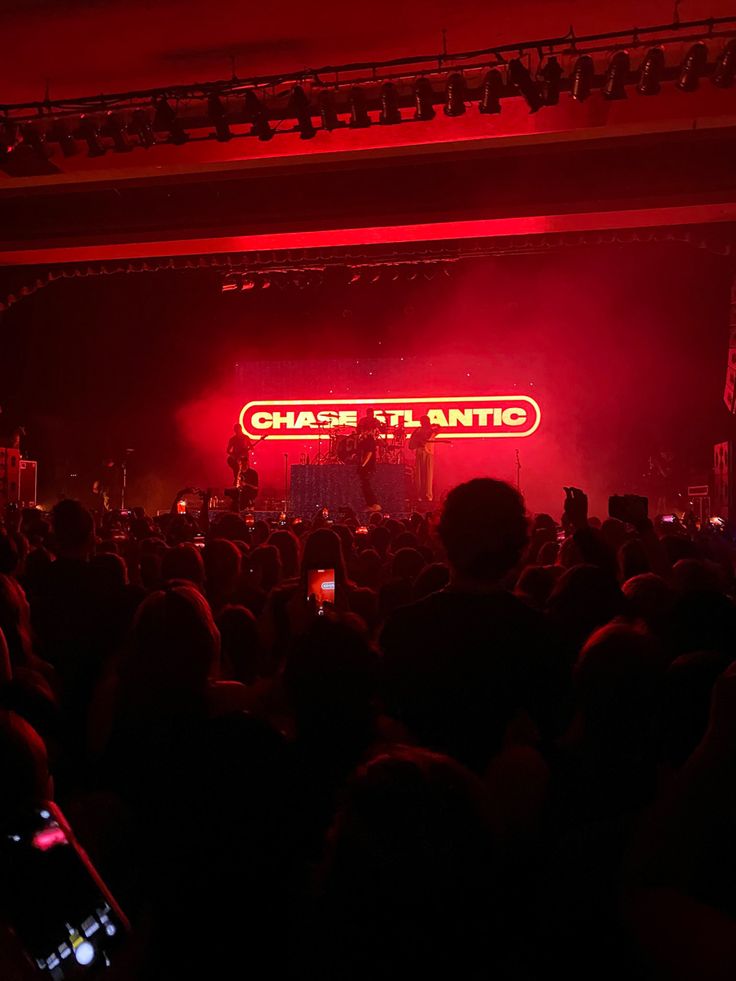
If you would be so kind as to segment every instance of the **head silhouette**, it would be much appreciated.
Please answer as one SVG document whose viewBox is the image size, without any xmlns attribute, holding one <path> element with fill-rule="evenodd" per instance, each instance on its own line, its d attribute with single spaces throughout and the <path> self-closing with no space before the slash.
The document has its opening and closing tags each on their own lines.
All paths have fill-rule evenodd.
<svg viewBox="0 0 736 981">
<path fill-rule="evenodd" d="M 474 580 L 483 583 L 492 583 L 500 580 L 517 564 L 528 541 L 528 528 L 523 499 L 519 493 L 507 483 L 489 478 L 477 478 L 456 487 L 448 494 L 439 523 L 438 531 L 456 578 Z"/>
</svg>

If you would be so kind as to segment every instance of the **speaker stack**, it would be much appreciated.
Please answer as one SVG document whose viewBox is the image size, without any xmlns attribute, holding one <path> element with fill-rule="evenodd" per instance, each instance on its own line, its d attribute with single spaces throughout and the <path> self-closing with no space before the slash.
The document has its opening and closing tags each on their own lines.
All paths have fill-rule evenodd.
<svg viewBox="0 0 736 981">
<path fill-rule="evenodd" d="M 714 445 L 713 484 L 713 491 L 712 510 L 714 514 L 727 520 L 732 517 L 732 487 L 733 449 L 731 441 L 725 441 Z"/>
<path fill-rule="evenodd" d="M 20 451 L 16 448 L 6 448 L 0 447 L 0 506 L 5 507 L 8 503 L 20 504 Z"/>
</svg>

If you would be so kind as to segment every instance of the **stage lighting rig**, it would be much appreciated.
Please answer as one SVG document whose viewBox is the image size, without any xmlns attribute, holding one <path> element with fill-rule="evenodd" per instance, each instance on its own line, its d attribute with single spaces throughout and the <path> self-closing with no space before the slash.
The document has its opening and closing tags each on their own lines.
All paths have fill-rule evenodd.
<svg viewBox="0 0 736 981">
<path fill-rule="evenodd" d="M 17 127 L 37 126 L 41 142 L 51 144 L 55 154 L 71 157 L 76 150 L 75 141 L 85 139 L 91 156 L 100 156 L 110 147 L 121 153 L 139 145 L 148 148 L 159 142 L 181 146 L 195 133 L 200 140 L 209 124 L 220 143 L 248 135 L 266 141 L 278 133 L 298 132 L 302 140 L 316 136 L 315 115 L 321 117 L 321 128 L 328 131 L 347 125 L 352 129 L 367 128 L 375 121 L 392 126 L 412 117 L 420 121 L 432 121 L 442 103 L 441 86 L 445 84 L 444 114 L 452 118 L 465 114 L 469 103 L 476 102 L 481 115 L 501 112 L 504 98 L 520 94 L 532 112 L 558 104 L 562 89 L 569 89 L 573 100 L 583 102 L 596 90 L 607 100 L 625 99 L 630 85 L 643 95 L 655 95 L 668 83 L 685 92 L 695 91 L 702 78 L 710 76 L 716 88 L 729 88 L 736 78 L 736 17 L 724 17 L 581 36 L 570 30 L 561 37 L 520 41 L 479 50 L 418 56 L 277 73 L 273 75 L 184 84 L 160 88 L 2 106 L 3 118 Z M 231 131 L 229 120 L 251 122 L 250 133 Z M 633 72 L 626 46 L 644 55 Z M 82 113 L 80 124 L 65 132 L 69 119 Z M 678 67 L 674 52 L 685 55 Z M 332 80 L 327 87 L 320 79 L 329 75 Z M 273 125 L 273 120 L 297 122 Z"/>
<path fill-rule="evenodd" d="M 189 140 L 189 135 L 185 130 L 175 111 L 163 95 L 154 103 L 155 113 L 153 126 L 154 130 L 169 132 L 169 142 L 175 145 L 182 145 Z"/>
<path fill-rule="evenodd" d="M 207 115 L 208 119 L 214 128 L 214 136 L 218 142 L 227 142 L 231 140 L 232 134 L 227 121 L 227 111 L 219 95 L 212 93 L 208 96 L 207 107 Z"/>
<path fill-rule="evenodd" d="M 665 58 L 663 48 L 658 46 L 649 50 L 641 64 L 639 72 L 639 77 L 636 89 L 639 94 L 648 96 L 657 95 L 661 89 L 661 78 L 665 65 Z"/>
<path fill-rule="evenodd" d="M 254 90 L 251 89 L 246 92 L 244 110 L 246 118 L 251 124 L 251 135 L 256 135 L 260 141 L 264 142 L 273 139 L 274 132 L 268 121 L 268 116 L 265 108 L 263 104 L 259 99 Z"/>
<path fill-rule="evenodd" d="M 129 131 L 136 136 L 141 146 L 147 149 L 154 145 L 156 141 L 155 134 L 148 113 L 142 109 L 137 109 L 132 113 L 129 127 Z"/>
<path fill-rule="evenodd" d="M 466 113 L 466 108 L 465 104 L 466 90 L 465 81 L 463 76 L 460 72 L 455 72 L 450 75 L 447 81 L 446 92 L 446 103 L 444 107 L 444 114 L 450 117 L 456 117 Z"/>
<path fill-rule="evenodd" d="M 682 63 L 676 84 L 679 89 L 686 92 L 694 91 L 699 87 L 700 78 L 703 74 L 707 63 L 708 52 L 706 44 L 702 42 L 696 42 L 688 51 Z"/>
<path fill-rule="evenodd" d="M 414 83 L 415 120 L 428 121 L 434 119 L 436 114 L 433 103 L 434 97 L 434 93 L 430 81 L 425 77 L 421 77 Z"/>
<path fill-rule="evenodd" d="M 628 97 L 625 88 L 630 68 L 630 59 L 627 51 L 622 50 L 615 53 L 610 60 L 607 68 L 602 91 L 603 96 L 608 100 L 621 100 Z"/>
<path fill-rule="evenodd" d="M 379 122 L 383 125 L 392 125 L 401 123 L 402 119 L 398 101 L 398 94 L 395 84 L 388 82 L 382 86 L 380 95 L 381 109 L 379 116 Z"/>
<path fill-rule="evenodd" d="M 584 101 L 590 96 L 594 78 L 595 67 L 592 57 L 588 55 L 582 55 L 577 58 L 573 70 L 571 88 L 571 95 L 573 99 L 580 102 Z"/>
<path fill-rule="evenodd" d="M 519 92 L 528 104 L 530 113 L 536 113 L 544 104 L 539 88 L 532 78 L 530 73 L 519 57 L 509 61 L 509 81 Z"/>
<path fill-rule="evenodd" d="M 497 69 L 492 69 L 487 72 L 483 81 L 482 92 L 479 108 L 480 114 L 497 114 L 501 112 L 501 99 L 505 92 L 505 85 L 502 73 Z"/>
<path fill-rule="evenodd" d="M 297 120 L 297 128 L 300 134 L 300 138 L 303 140 L 311 139 L 315 136 L 316 132 L 312 122 L 311 113 L 311 109 L 308 98 L 302 86 L 296 85 L 292 90 L 289 102 L 289 111 Z"/>
<path fill-rule="evenodd" d="M 718 57 L 712 77 L 712 81 L 715 86 L 719 88 L 729 88 L 733 83 L 734 77 L 736 73 L 736 39 L 728 42 L 723 49 Z"/>
<path fill-rule="evenodd" d="M 366 98 L 364 89 L 358 86 L 355 86 L 351 89 L 349 98 L 350 114 L 350 119 L 349 126 L 352 128 L 368 128 L 371 124 L 371 119 L 368 112 Z"/>
</svg>

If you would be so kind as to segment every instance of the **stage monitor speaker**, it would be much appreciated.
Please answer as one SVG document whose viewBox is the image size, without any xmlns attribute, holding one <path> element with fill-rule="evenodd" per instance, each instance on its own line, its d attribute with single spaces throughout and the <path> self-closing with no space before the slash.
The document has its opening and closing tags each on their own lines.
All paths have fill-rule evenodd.
<svg viewBox="0 0 736 981">
<path fill-rule="evenodd" d="M 731 290 L 729 343 L 724 392 L 724 402 L 731 413 L 736 414 L 736 282 L 733 282 Z"/>
<path fill-rule="evenodd" d="M 19 472 L 20 454 L 17 448 L 0 448 L 0 505 L 11 503 L 18 504 L 20 500 L 19 483 Z"/>
<path fill-rule="evenodd" d="M 733 448 L 731 441 L 725 441 L 714 445 L 713 480 L 712 512 L 716 515 L 729 521 L 733 515 L 732 498 Z"/>
<path fill-rule="evenodd" d="M 22 506 L 27 507 L 35 507 L 37 503 L 37 462 L 33 460 L 21 460 L 19 467 L 19 499 Z"/>
</svg>

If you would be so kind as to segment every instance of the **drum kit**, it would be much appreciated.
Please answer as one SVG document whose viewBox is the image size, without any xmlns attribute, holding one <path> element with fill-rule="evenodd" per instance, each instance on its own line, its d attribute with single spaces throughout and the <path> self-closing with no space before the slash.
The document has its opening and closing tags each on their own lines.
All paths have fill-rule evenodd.
<svg viewBox="0 0 736 981">
<path fill-rule="evenodd" d="M 327 451 L 324 455 L 320 452 L 316 461 L 326 463 L 357 464 L 359 459 L 358 447 L 359 439 L 357 428 L 346 426 L 326 427 L 329 443 Z M 376 434 L 377 454 L 377 463 L 401 464 L 405 462 L 406 435 L 404 427 L 386 427 Z"/>
</svg>

